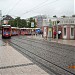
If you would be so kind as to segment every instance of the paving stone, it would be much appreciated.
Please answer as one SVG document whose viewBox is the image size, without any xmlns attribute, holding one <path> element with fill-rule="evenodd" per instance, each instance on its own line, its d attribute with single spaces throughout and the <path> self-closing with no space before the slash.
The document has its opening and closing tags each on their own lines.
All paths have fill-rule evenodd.
<svg viewBox="0 0 75 75">
<path fill-rule="evenodd" d="M 49 74 L 40 68 L 28 59 L 18 52 L 13 48 L 10 46 L 1 46 L 0 49 L 0 75 L 49 75 Z M 30 63 L 31 63 L 31 64 L 30 65 Z"/>
</svg>

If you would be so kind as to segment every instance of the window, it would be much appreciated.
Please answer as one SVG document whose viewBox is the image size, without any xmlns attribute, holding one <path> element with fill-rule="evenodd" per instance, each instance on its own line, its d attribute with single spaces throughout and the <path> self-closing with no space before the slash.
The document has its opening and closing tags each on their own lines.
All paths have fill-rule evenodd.
<svg viewBox="0 0 75 75">
<path fill-rule="evenodd" d="M 71 23 L 74 23 L 74 20 L 71 20 Z"/>
<path fill-rule="evenodd" d="M 71 36 L 74 36 L 74 28 L 71 28 Z"/>
<path fill-rule="evenodd" d="M 74 20 L 71 22 L 74 23 Z"/>
<path fill-rule="evenodd" d="M 66 36 L 66 28 L 64 28 L 64 36 Z"/>
</svg>

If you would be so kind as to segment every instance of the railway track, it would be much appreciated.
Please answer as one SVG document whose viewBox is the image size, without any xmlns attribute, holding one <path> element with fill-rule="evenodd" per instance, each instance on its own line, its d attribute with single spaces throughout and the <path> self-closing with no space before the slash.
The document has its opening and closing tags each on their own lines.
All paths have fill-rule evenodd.
<svg viewBox="0 0 75 75">
<path fill-rule="evenodd" d="M 26 39 L 22 39 L 20 38 L 20 40 L 19 40 L 19 38 L 17 38 L 18 40 L 15 39 L 12 39 L 10 42 L 11 45 L 16 48 L 16 49 L 19 50 L 22 54 L 24 54 L 33 60 L 39 63 L 40 65 L 44 66 L 48 70 L 54 73 L 55 75 L 75 75 L 75 73 L 74 72 L 62 67 L 60 65 L 55 64 L 54 62 L 52 62 L 39 55 L 39 54 L 37 54 L 28 49 L 28 47 L 26 47 L 27 45 L 30 45 L 32 49 L 34 49 L 35 50 L 36 48 L 35 49 L 33 47 L 36 47 L 33 45 L 28 43 L 25 43 L 26 41 L 25 42 L 23 42 L 24 40 L 26 40 Z M 37 47 L 38 49 L 45 50 L 43 48 Z M 20 45 L 23 43 L 23 45 L 21 46 Z M 29 41 L 32 41 L 31 39 Z M 12 41 L 12 40 L 15 40 L 15 41 Z M 35 41 L 36 43 L 37 41 Z M 34 43 L 34 40 L 33 40 Z M 28 39 L 27 40 L 28 41 Z M 15 42 L 17 42 L 15 43 Z M 19 45 L 19 44 L 21 44 Z M 21 40 L 21 41 L 20 40 Z M 23 40 L 23 41 L 22 40 Z M 39 42 L 38 42 L 39 43 Z M 46 44 L 45 44 L 46 45 Z M 23 46 L 24 45 L 24 46 Z M 25 45 L 26 45 L 26 46 Z M 25 47 L 24 47 L 25 46 Z M 32 46 L 33 46 L 33 47 Z M 52 47 L 53 47 L 53 46 Z M 26 47 L 26 48 L 25 47 Z M 38 61 L 39 60 L 39 61 Z"/>
<path fill-rule="evenodd" d="M 49 49 L 45 48 L 41 48 L 43 47 L 37 45 L 37 47 L 34 43 L 34 45 L 30 44 L 30 43 L 32 41 L 29 40 L 26 40 L 25 38 L 25 43 L 23 39 L 19 40 L 15 39 L 14 40 L 19 42 L 23 44 L 27 44 L 27 45 L 35 47 L 40 49 L 44 51 L 46 50 L 47 51 L 50 53 L 55 54 L 64 58 L 67 57 L 68 59 L 68 56 L 64 55 L 60 54 L 62 53 L 55 52 L 55 50 L 53 51 Z M 59 47 L 58 51 L 61 49 L 62 51 L 62 48 Z M 53 45 L 52 48 L 54 47 Z M 28 42 L 29 41 L 30 41 L 29 43 Z M 75 59 L 74 58 L 74 60 L 75 60 Z"/>
<path fill-rule="evenodd" d="M 69 57 L 69 56 L 71 57 L 71 56 L 74 57 L 73 55 L 73 53 L 75 53 L 75 47 L 73 46 L 66 45 L 66 46 L 65 45 L 59 44 L 58 43 L 53 43 L 53 42 L 46 42 L 46 41 L 44 42 L 43 40 L 41 44 L 41 40 L 40 41 L 39 40 L 37 40 L 36 41 L 34 39 L 28 39 L 28 38 L 23 39 L 23 38 L 17 38 L 17 39 L 21 39 L 21 40 L 17 40 L 25 44 L 25 43 L 34 47 L 37 47 L 40 48 L 40 49 L 45 50 L 46 49 L 46 51 L 50 52 L 55 54 L 58 54 L 58 55 L 64 56 L 64 57 Z M 30 43 L 33 42 L 33 45 L 31 44 Z M 42 46 L 44 47 L 42 48 Z M 25 40 L 25 42 L 24 41 Z M 29 41 L 29 43 L 28 42 Z M 65 46 L 63 47 L 63 46 Z M 51 50 L 51 49 L 53 49 Z M 68 55 L 66 56 L 66 55 Z M 15 40 L 15 39 L 14 39 Z M 45 42 L 46 42 L 46 43 Z M 35 43 L 35 44 L 34 44 Z M 37 44 L 38 44 L 38 45 Z M 37 46 L 36 45 L 37 45 Z M 60 53 L 59 53 L 60 52 Z"/>
<path fill-rule="evenodd" d="M 58 43 L 54 42 L 49 42 L 45 40 L 37 40 L 37 38 L 35 42 L 35 39 L 31 38 L 33 39 L 29 38 L 25 37 L 26 38 L 22 37 L 19 37 L 21 38 L 17 38 L 20 39 L 25 40 L 37 43 L 48 46 L 50 46 L 54 47 L 54 44 L 56 44 L 56 47 L 59 48 L 63 49 L 64 48 L 67 50 L 75 52 L 75 46 L 74 46 L 63 44 Z M 39 42 L 42 41 L 44 43 Z M 61 46 L 61 47 L 60 48 L 60 46 Z"/>
</svg>

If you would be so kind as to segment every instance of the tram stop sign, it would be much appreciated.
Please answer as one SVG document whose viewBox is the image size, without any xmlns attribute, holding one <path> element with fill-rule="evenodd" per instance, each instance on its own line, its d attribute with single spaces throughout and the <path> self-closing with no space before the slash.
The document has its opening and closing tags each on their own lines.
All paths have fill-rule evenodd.
<svg viewBox="0 0 75 75">
<path fill-rule="evenodd" d="M 31 27 L 34 27 L 34 22 L 31 22 Z"/>
</svg>

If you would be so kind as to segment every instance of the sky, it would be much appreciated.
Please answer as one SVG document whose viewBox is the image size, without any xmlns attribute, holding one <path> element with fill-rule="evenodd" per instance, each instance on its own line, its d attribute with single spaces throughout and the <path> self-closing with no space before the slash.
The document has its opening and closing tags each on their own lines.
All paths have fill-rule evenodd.
<svg viewBox="0 0 75 75">
<path fill-rule="evenodd" d="M 75 8 L 74 10 L 75 7 L 74 2 L 75 4 L 75 0 L 0 0 L 0 10 L 2 11 L 2 15 L 8 15 L 6 14 L 13 16 L 11 17 L 16 17 L 27 18 L 32 17 L 38 15 L 46 15 L 51 17 L 55 15 L 57 15 L 59 17 L 63 15 L 70 16 L 74 14 L 75 14 Z"/>
</svg>

